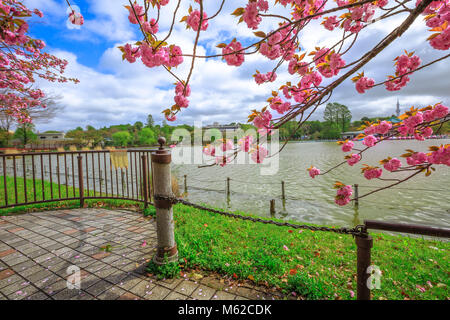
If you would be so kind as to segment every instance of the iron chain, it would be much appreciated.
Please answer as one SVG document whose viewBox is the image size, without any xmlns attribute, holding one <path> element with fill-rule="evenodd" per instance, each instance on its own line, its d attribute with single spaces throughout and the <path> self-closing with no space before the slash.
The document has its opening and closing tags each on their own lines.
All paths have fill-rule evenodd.
<svg viewBox="0 0 450 320">
<path fill-rule="evenodd" d="M 192 203 L 183 199 L 171 196 L 154 195 L 154 200 L 164 200 L 169 201 L 173 205 L 178 203 L 198 209 L 207 211 L 234 218 L 267 224 L 271 224 L 279 226 L 284 226 L 289 227 L 295 229 L 305 229 L 313 231 L 317 231 L 332 232 L 340 234 L 351 234 L 352 236 L 367 237 L 368 235 L 367 231 L 364 225 L 358 225 L 353 228 L 339 227 L 341 228 L 333 228 L 321 226 L 315 226 L 295 224 L 290 223 L 264 219 L 227 212 L 222 211 L 206 207 L 198 204 Z"/>
</svg>

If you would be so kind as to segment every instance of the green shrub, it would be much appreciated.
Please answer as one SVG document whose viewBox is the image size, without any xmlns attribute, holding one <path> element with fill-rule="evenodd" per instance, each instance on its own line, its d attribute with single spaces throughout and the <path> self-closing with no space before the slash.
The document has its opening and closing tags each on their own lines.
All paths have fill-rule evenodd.
<svg viewBox="0 0 450 320">
<path fill-rule="evenodd" d="M 295 292 L 301 295 L 310 299 L 326 299 L 329 294 L 327 292 L 324 285 L 321 280 L 314 276 L 310 277 L 307 273 L 298 273 L 288 278 L 288 290 Z"/>
<path fill-rule="evenodd" d="M 181 268 L 178 262 L 168 262 L 168 260 L 166 256 L 165 259 L 165 264 L 161 265 L 156 264 L 153 260 L 147 265 L 146 271 L 153 274 L 159 279 L 163 279 L 178 278 L 180 275 Z"/>
</svg>

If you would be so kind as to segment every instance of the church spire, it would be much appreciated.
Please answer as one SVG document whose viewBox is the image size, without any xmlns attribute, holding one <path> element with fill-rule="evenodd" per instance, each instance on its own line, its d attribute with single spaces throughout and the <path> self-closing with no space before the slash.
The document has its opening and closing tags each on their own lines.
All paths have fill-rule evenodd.
<svg viewBox="0 0 450 320">
<path fill-rule="evenodd" d="M 399 99 L 397 99 L 396 114 L 397 117 L 401 116 L 400 115 L 400 108 Z"/>
</svg>

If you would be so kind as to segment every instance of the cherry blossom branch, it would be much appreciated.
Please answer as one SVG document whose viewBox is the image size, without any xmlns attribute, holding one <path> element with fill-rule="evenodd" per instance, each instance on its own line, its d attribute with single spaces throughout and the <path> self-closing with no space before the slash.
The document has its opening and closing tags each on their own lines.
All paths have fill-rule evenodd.
<svg viewBox="0 0 450 320">
<path fill-rule="evenodd" d="M 364 59 L 348 72 L 332 83 L 329 86 L 321 96 L 323 96 L 327 93 L 331 91 L 365 65 L 405 32 L 432 1 L 433 0 L 423 0 L 410 14 L 403 22 L 403 23 L 388 35 L 384 40 L 379 43 L 370 51 L 366 54 Z M 314 99 L 310 102 L 306 104 L 308 108 L 317 102 L 321 98 L 319 97 Z M 296 116 L 291 116 L 279 123 L 275 127 L 277 128 L 284 123 Z"/>
</svg>

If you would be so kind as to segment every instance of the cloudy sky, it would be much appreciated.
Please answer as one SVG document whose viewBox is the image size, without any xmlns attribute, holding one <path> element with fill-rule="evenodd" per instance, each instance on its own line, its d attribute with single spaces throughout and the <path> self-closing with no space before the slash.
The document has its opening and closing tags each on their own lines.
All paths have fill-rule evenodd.
<svg viewBox="0 0 450 320">
<path fill-rule="evenodd" d="M 122 6 L 128 4 L 128 0 L 78 0 L 72 3 L 79 6 L 86 22 L 80 29 L 72 29 L 67 27 L 67 5 L 65 0 L 26 0 L 27 7 L 40 9 L 44 14 L 44 19 L 32 19 L 30 34 L 47 42 L 47 51 L 70 62 L 65 75 L 80 79 L 80 84 L 52 84 L 44 82 L 38 83 L 46 92 L 61 96 L 60 104 L 64 106 L 64 111 L 47 123 L 37 123 L 37 130 L 64 130 L 91 125 L 97 128 L 117 124 L 133 123 L 137 121 L 145 122 L 148 114 L 152 114 L 158 124 L 163 118 L 161 111 L 173 105 L 174 85 L 175 80 L 161 68 L 148 69 L 139 61 L 133 64 L 123 61 L 118 46 L 141 40 L 137 27 L 128 22 L 128 11 Z M 221 123 L 245 122 L 251 109 L 261 109 L 271 92 L 287 81 L 298 82 L 296 78 L 287 73 L 287 65 L 279 68 L 277 82 L 259 86 L 251 78 L 256 69 L 264 73 L 275 67 L 273 62 L 258 54 L 246 56 L 246 62 L 239 68 L 228 66 L 219 59 L 197 59 L 191 85 L 190 107 L 179 114 L 176 123 L 189 123 L 200 120 L 207 124 L 217 121 Z M 412 75 L 410 84 L 401 91 L 390 92 L 379 86 L 362 95 L 357 93 L 352 82 L 348 80 L 335 90 L 330 102 L 338 102 L 349 106 L 355 120 L 365 116 L 386 116 L 394 114 L 397 98 L 403 110 L 412 106 L 421 106 L 438 102 L 448 103 L 450 94 L 449 61 L 445 60 Z M 432 49 L 426 41 L 429 34 L 421 16 L 404 35 L 363 68 L 366 76 L 373 77 L 377 83 L 394 73 L 393 59 L 405 50 L 416 52 L 424 64 L 448 53 Z M 221 42 L 229 42 L 235 37 L 243 43 L 250 43 L 253 34 L 244 23 L 237 25 L 237 19 L 229 14 L 236 8 L 245 6 L 246 0 L 228 0 L 221 14 L 210 22 L 207 32 L 202 33 L 197 51 L 199 54 L 214 53 L 218 50 L 214 47 Z M 358 37 L 358 41 L 343 59 L 348 63 L 358 58 L 400 24 L 405 15 L 399 15 L 369 26 Z M 301 33 L 300 42 L 303 49 L 311 50 L 316 46 L 329 46 L 342 34 L 325 30 L 319 20 L 312 23 Z M 184 53 L 192 53 L 195 31 L 185 29 L 185 24 L 177 23 L 169 42 L 180 45 Z M 176 0 L 171 0 L 170 4 L 162 9 L 160 21 L 160 39 L 168 32 Z M 185 57 L 185 62 L 173 71 L 182 78 L 186 78 L 190 64 L 190 58 Z M 279 21 L 265 17 L 259 29 L 268 32 L 276 27 Z M 176 22 L 187 13 L 189 5 L 196 5 L 193 0 L 182 0 Z M 205 11 L 210 14 L 216 13 L 220 0 L 205 0 Z M 322 119 L 323 105 L 311 119 Z M 276 12 L 282 13 L 283 9 L 278 4 Z"/>
</svg>

